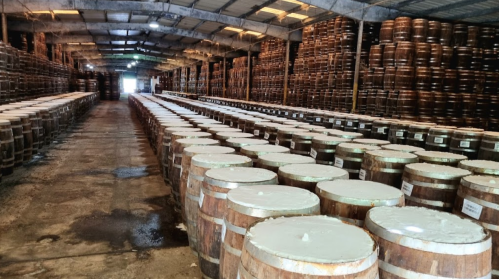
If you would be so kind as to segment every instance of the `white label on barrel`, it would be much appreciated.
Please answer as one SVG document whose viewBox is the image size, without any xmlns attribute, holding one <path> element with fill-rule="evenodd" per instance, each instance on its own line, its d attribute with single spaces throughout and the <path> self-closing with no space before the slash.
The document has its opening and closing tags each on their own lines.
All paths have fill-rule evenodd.
<svg viewBox="0 0 499 279">
<path fill-rule="evenodd" d="M 341 121 L 339 120 L 337 120 L 336 123 L 336 125 L 341 125 Z"/>
<path fill-rule="evenodd" d="M 398 131 L 400 132 L 396 132 L 396 137 L 403 137 L 404 133 L 405 132 Z"/>
<path fill-rule="evenodd" d="M 290 147 L 291 149 L 295 149 L 295 142 L 293 141 L 290 142 Z"/>
<path fill-rule="evenodd" d="M 434 139 L 434 143 L 436 143 L 440 144 L 444 142 L 444 139 L 440 137 L 435 137 Z"/>
<path fill-rule="evenodd" d="M 285 114 L 286 116 L 290 113 L 286 111 Z"/>
<path fill-rule="evenodd" d="M 347 126 L 353 126 L 353 122 L 349 121 L 347 122 Z"/>
<path fill-rule="evenodd" d="M 495 150 L 499 150 L 499 143 L 495 143 L 494 148 Z"/>
<path fill-rule="evenodd" d="M 312 148 L 310 152 L 311 157 L 315 159 L 317 156 L 317 151 Z"/>
<path fill-rule="evenodd" d="M 329 121 L 329 123 L 334 123 L 334 118 L 330 118 Z"/>
<path fill-rule="evenodd" d="M 344 167 L 343 166 L 343 161 L 344 163 L 343 159 L 339 158 L 335 158 L 334 166 L 340 168 Z"/>
<path fill-rule="evenodd" d="M 405 195 L 410 196 L 411 196 L 413 188 L 414 185 L 409 183 L 405 181 L 402 182 L 401 190 Z"/>
<path fill-rule="evenodd" d="M 465 199 L 463 201 L 463 205 L 462 212 L 469 216 L 478 220 L 480 217 L 482 210 L 483 207 L 480 205 L 469 200 Z"/>
<path fill-rule="evenodd" d="M 254 131 L 254 135 L 257 136 L 259 136 L 260 132 L 258 129 L 255 129 Z"/>
<path fill-rule="evenodd" d="M 296 118 L 297 116 L 296 112 L 295 114 L 294 112 L 292 115 L 293 118 Z"/>
<path fill-rule="evenodd" d="M 321 118 L 317 117 L 316 120 L 316 122 L 320 122 L 321 120 Z"/>
<path fill-rule="evenodd" d="M 304 115 L 303 114 L 299 114 L 299 117 L 302 118 L 303 118 Z"/>
<path fill-rule="evenodd" d="M 414 134 L 414 139 L 418 139 L 419 140 L 423 139 L 423 134 L 419 133 L 415 133 L 417 134 Z"/>
<path fill-rule="evenodd" d="M 279 140 L 277 139 L 276 138 L 275 145 L 279 145 Z"/>
<path fill-rule="evenodd" d="M 265 139 L 269 139 L 269 134 L 266 132 L 265 131 L 264 138 Z"/>
<path fill-rule="evenodd" d="M 384 135 L 385 128 L 378 128 L 377 131 L 379 133 L 383 133 Z"/>
<path fill-rule="evenodd" d="M 199 205 L 199 206 L 201 209 L 203 204 L 204 198 L 204 194 L 201 188 L 200 190 Z"/>
<path fill-rule="evenodd" d="M 233 126 L 233 122 L 231 120 L 230 124 L 231 128 Z"/>
<path fill-rule="evenodd" d="M 226 226 L 225 219 L 222 224 L 221 238 L 221 242 L 225 242 L 224 241 L 226 234 L 227 229 Z"/>
<path fill-rule="evenodd" d="M 365 128 L 365 124 L 364 123 L 360 123 L 359 126 L 359 128 Z"/>
<path fill-rule="evenodd" d="M 361 169 L 359 173 L 359 179 L 364 180 L 365 180 L 366 175 L 366 171 L 362 169 Z"/>
<path fill-rule="evenodd" d="M 468 148 L 470 147 L 470 142 L 468 141 L 460 141 L 460 143 L 459 147 Z"/>
</svg>

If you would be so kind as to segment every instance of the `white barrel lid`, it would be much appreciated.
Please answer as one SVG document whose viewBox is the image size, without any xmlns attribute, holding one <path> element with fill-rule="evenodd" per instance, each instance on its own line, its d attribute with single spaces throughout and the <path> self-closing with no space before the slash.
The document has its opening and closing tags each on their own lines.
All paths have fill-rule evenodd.
<svg viewBox="0 0 499 279">
<path fill-rule="evenodd" d="M 249 167 L 225 167 L 227 168 L 209 169 L 205 174 L 205 181 L 211 180 L 232 183 L 264 183 L 270 181 L 277 182 L 277 174 L 271 171 L 265 169 Z M 228 188 L 232 188 L 229 183 Z"/>
<path fill-rule="evenodd" d="M 393 206 L 403 204 L 404 198 L 404 193 L 396 188 L 385 184 L 371 181 L 353 180 L 348 180 L 341 179 L 333 181 L 323 181 L 318 183 L 316 190 L 319 195 L 328 199 L 344 203 L 350 204 L 370 206 Z"/>
</svg>

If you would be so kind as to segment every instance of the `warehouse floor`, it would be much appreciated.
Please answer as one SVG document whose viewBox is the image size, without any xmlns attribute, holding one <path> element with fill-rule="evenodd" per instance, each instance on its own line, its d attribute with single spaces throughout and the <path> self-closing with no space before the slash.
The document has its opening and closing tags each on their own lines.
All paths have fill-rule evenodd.
<svg viewBox="0 0 499 279">
<path fill-rule="evenodd" d="M 45 148 L 33 161 L 10 176 L 4 178 L 0 188 L 0 278 L 200 278 L 199 268 L 192 264 L 198 261 L 189 250 L 186 233 L 176 228 L 169 189 L 162 180 L 157 161 L 137 119 L 127 104 L 126 96 L 122 96 L 122 100 L 118 102 L 103 101 L 67 133 L 62 135 L 49 149 Z"/>
</svg>

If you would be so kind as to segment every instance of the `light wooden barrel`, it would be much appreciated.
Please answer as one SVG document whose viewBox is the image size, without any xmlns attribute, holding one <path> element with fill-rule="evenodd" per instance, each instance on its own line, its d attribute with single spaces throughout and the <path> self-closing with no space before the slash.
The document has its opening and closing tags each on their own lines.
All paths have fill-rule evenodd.
<svg viewBox="0 0 499 279">
<path fill-rule="evenodd" d="M 370 279 L 378 278 L 378 264 L 377 260 L 378 248 L 376 243 L 366 231 L 353 225 L 347 224 L 335 218 L 324 216 L 303 216 L 268 219 L 253 226 L 248 230 L 244 242 L 237 278 L 244 279 L 267 279 L 274 278 L 313 279 L 351 279 L 355 278 Z"/>
<path fill-rule="evenodd" d="M 273 172 L 264 169 L 243 167 L 229 167 L 231 168 L 213 169 L 206 171 L 200 193 L 198 217 L 198 255 L 200 268 L 204 277 L 211 278 L 219 278 L 219 269 L 223 219 L 226 212 L 227 204 L 227 194 L 230 190 L 240 186 L 263 185 L 270 185 L 277 184 L 277 175 Z"/>
<path fill-rule="evenodd" d="M 405 196 L 407 205 L 418 206 L 425 207 L 441 211 L 451 211 L 456 197 L 457 188 L 462 177 L 472 174 L 469 171 L 455 167 L 431 164 L 423 163 L 406 164 L 402 179 L 401 189 Z"/>
<path fill-rule="evenodd" d="M 425 149 L 429 151 L 435 151 L 448 152 L 452 135 L 456 127 L 450 126 L 436 126 L 430 128 L 427 138 L 426 137 Z"/>
<path fill-rule="evenodd" d="M 259 156 L 256 162 L 255 167 L 266 169 L 277 173 L 280 167 L 290 164 L 315 164 L 315 159 L 310 157 L 296 154 L 276 153 L 268 153 Z"/>
<path fill-rule="evenodd" d="M 429 163 L 439 165 L 445 165 L 450 166 L 457 167 L 460 161 L 467 160 L 467 156 L 447 152 L 431 151 L 418 151 L 413 153 L 418 156 L 419 163 Z"/>
<path fill-rule="evenodd" d="M 163 146 L 165 134 L 165 130 L 168 128 L 172 128 L 176 127 L 181 128 L 181 127 L 186 128 L 190 128 L 194 127 L 190 124 L 185 122 L 179 122 L 161 121 L 159 125 L 161 125 L 161 126 L 158 130 L 157 140 L 156 145 L 157 152 L 157 156 L 160 161 L 161 162 L 164 149 Z"/>
<path fill-rule="evenodd" d="M 252 159 L 254 165 L 257 161 L 259 156 L 270 153 L 290 153 L 290 149 L 285 147 L 272 145 L 251 145 L 249 146 L 243 146 L 240 150 L 241 155 L 247 156 L 248 157 Z"/>
<path fill-rule="evenodd" d="M 250 158 L 244 156 L 229 154 L 223 154 L 228 151 L 223 151 L 219 153 L 202 153 L 191 157 L 191 163 L 187 179 L 186 186 L 185 213 L 187 221 L 187 228 L 190 248 L 194 251 L 198 251 L 197 224 L 200 193 L 201 186 L 204 180 L 204 175 L 206 171 L 213 168 L 242 167 L 253 166 Z"/>
<path fill-rule="evenodd" d="M 236 151 L 236 153 L 240 153 L 240 149 L 245 146 L 254 145 L 268 145 L 268 141 L 260 139 L 254 138 L 230 138 L 228 139 L 227 139 L 224 145 L 230 147 L 234 148 Z"/>
<path fill-rule="evenodd" d="M 290 164 L 279 168 L 278 172 L 279 182 L 282 184 L 302 188 L 314 192 L 317 183 L 323 181 L 330 181 L 340 179 L 348 179 L 349 175 L 347 171 L 332 166 L 312 164 Z"/>
<path fill-rule="evenodd" d="M 285 126 L 281 128 L 278 128 L 275 143 L 275 145 L 278 145 L 290 148 L 292 139 L 292 137 L 295 133 L 306 132 L 306 130 L 304 129 L 297 128 L 293 128 L 286 126 Z"/>
<path fill-rule="evenodd" d="M 453 132 L 452 137 L 450 143 L 450 152 L 457 154 L 466 155 L 470 159 L 477 159 L 483 133 L 483 129 L 458 129 Z"/>
<path fill-rule="evenodd" d="M 414 153 L 419 151 L 423 151 L 426 149 L 414 146 L 398 144 L 387 144 L 389 145 L 385 145 L 381 146 L 382 149 L 387 150 L 403 152 L 410 153 Z"/>
<path fill-rule="evenodd" d="M 499 161 L 499 132 L 485 132 L 483 135 L 478 155 L 478 159 L 482 160 Z"/>
<path fill-rule="evenodd" d="M 164 132 L 162 144 L 160 161 L 162 166 L 162 171 L 165 182 L 170 183 L 170 176 L 168 172 L 168 160 L 171 155 L 170 156 L 171 144 L 171 137 L 173 133 L 178 132 L 199 132 L 200 130 L 199 128 L 185 127 L 168 127 L 170 128 L 166 128 Z"/>
<path fill-rule="evenodd" d="M 359 174 L 359 178 L 362 180 L 373 181 L 382 183 L 396 187 L 400 187 L 403 172 L 405 165 L 418 162 L 418 157 L 414 154 L 402 152 L 386 150 L 376 150 L 374 151 L 368 151 L 365 153 Z"/>
<path fill-rule="evenodd" d="M 312 140 L 312 144 L 310 154 L 312 158 L 316 159 L 317 164 L 330 165 L 334 165 L 334 158 L 336 150 L 337 145 L 351 141 L 350 139 L 328 136 L 317 136 Z"/>
<path fill-rule="evenodd" d="M 254 223 L 272 217 L 276 217 L 298 215 L 316 215 L 320 214 L 319 198 L 314 194 L 306 190 L 282 185 L 264 185 L 260 186 L 242 186 L 229 191 L 227 195 L 227 206 L 222 229 L 222 242 L 220 258 L 220 278 L 225 279 L 231 279 L 236 278 L 245 235 L 249 226 Z"/>
<path fill-rule="evenodd" d="M 358 144 L 359 143 L 340 143 L 336 148 L 334 166 L 346 170 L 349 174 L 349 179 L 359 179 L 359 174 L 363 158 L 366 151 L 377 150 L 382 149 L 377 146 Z"/>
<path fill-rule="evenodd" d="M 471 221 L 449 213 L 418 207 L 375 207 L 368 212 L 365 222 L 365 228 L 369 230 L 379 245 L 379 264 L 380 278 L 484 278 L 491 278 L 491 234 L 478 224 Z"/>
<path fill-rule="evenodd" d="M 456 199 L 454 205 L 453 213 L 480 222 L 491 233 L 493 250 L 492 257 L 492 278 L 499 278 L 499 203 L 499 181 L 497 177 L 487 176 L 473 176 L 462 177 L 458 190 Z"/>
<path fill-rule="evenodd" d="M 312 132 L 300 132 L 292 134 L 292 140 L 291 138 L 290 145 L 291 153 L 295 154 L 304 155 L 309 155 L 310 153 L 312 143 L 312 139 L 317 136 L 323 135 L 323 134 Z"/>
<path fill-rule="evenodd" d="M 225 142 L 229 139 L 236 138 L 246 138 L 246 139 L 250 138 L 254 138 L 253 134 L 248 133 L 236 132 L 219 132 L 213 137 L 216 139 L 220 141 L 222 143 L 220 144 L 226 146 Z"/>
<path fill-rule="evenodd" d="M 362 227 L 367 213 L 371 208 L 381 206 L 398 206 L 400 207 L 405 205 L 404 194 L 399 190 L 391 186 L 385 184 L 369 181 L 347 180 L 336 180 L 334 181 L 325 181 L 317 183 L 316 194 L 320 197 L 321 214 L 331 216 L 355 225 Z"/>
<path fill-rule="evenodd" d="M 458 167 L 464 169 L 468 170 L 474 174 L 477 175 L 482 175 L 499 176 L 499 162 L 490 161 L 484 160 L 464 160 L 459 162 Z"/>
<path fill-rule="evenodd" d="M 365 145 L 380 146 L 389 144 L 391 143 L 387 140 L 370 139 L 366 138 L 361 138 L 363 139 L 356 139 L 352 140 L 352 143 L 356 143 Z"/>
</svg>

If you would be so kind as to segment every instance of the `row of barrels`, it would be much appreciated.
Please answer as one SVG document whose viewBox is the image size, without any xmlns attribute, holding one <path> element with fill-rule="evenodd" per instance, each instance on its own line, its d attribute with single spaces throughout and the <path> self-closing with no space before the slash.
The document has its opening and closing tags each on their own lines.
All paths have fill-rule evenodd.
<svg viewBox="0 0 499 279">
<path fill-rule="evenodd" d="M 475 224 L 448 214 L 421 208 L 409 207 L 400 209 L 383 207 L 370 209 L 377 206 L 404 206 L 403 192 L 380 183 L 358 181 L 349 183 L 347 174 L 339 172 L 339 168 L 322 165 L 315 165 L 310 157 L 283 153 L 268 153 L 274 148 L 289 149 L 285 147 L 261 144 L 242 146 L 237 152 L 244 155 L 245 150 L 267 150 L 266 154 L 260 154 L 252 164 L 250 156 L 244 160 L 242 155 L 231 156 L 242 157 L 238 163 L 248 162 L 249 166 L 245 167 L 230 164 L 231 155 L 222 154 L 198 155 L 187 155 L 197 149 L 203 150 L 228 147 L 201 146 L 187 147 L 183 150 L 182 166 L 185 171 L 184 160 L 189 157 L 190 169 L 187 180 L 197 180 L 202 175 L 203 183 L 195 185 L 199 187 L 198 201 L 193 203 L 198 209 L 196 234 L 198 251 L 201 269 L 204 275 L 213 278 L 234 278 L 238 276 L 245 278 L 269 278 L 261 276 L 263 270 L 270 271 L 265 268 L 272 263 L 267 256 L 256 262 L 253 258 L 245 262 L 245 257 L 260 255 L 260 251 L 254 248 L 246 249 L 248 245 L 248 237 L 257 237 L 257 228 L 268 221 L 251 226 L 251 223 L 270 217 L 286 216 L 287 214 L 279 210 L 280 205 L 294 210 L 288 215 L 319 213 L 336 217 L 344 221 L 360 226 L 362 225 L 376 237 L 381 232 L 374 230 L 379 226 L 372 223 L 370 216 L 378 210 L 385 218 L 405 220 L 403 226 L 419 229 L 418 233 L 435 228 L 442 219 Z M 305 241 L 308 246 L 309 239 L 317 237 L 303 221 L 278 218 L 272 229 L 273 235 L 283 241 L 287 232 L 302 228 L 304 233 L 293 246 Z M 400 269 L 407 268 L 418 271 L 420 275 L 429 274 L 436 275 L 435 270 L 431 271 L 431 266 L 416 268 L 384 257 L 384 253 L 380 253 L 380 259 L 383 264 L 379 266 L 380 278 L 388 278 L 389 274 L 395 273 L 404 274 Z M 310 210 L 310 205 L 307 209 L 291 207 L 301 201 L 309 201 L 304 196 L 300 196 L 295 188 L 302 188 L 317 192 L 320 202 L 316 207 L 316 212 L 304 212 L 299 210 Z M 210 124 L 210 119 L 185 114 L 184 109 L 159 102 L 162 105 L 179 113 L 182 119 L 194 123 L 201 129 L 211 129 L 206 126 L 223 124 Z M 479 278 L 490 274 L 490 250 L 486 260 L 481 256 L 470 257 L 487 266 L 479 277 L 474 274 L 462 275 L 468 278 Z M 474 234 L 481 230 L 480 237 L 487 236 L 490 242 L 490 233 L 477 225 L 472 233 L 469 226 L 464 231 Z M 295 257 L 309 257 L 308 250 L 299 245 Z M 369 270 L 373 272 L 372 277 L 363 274 L 363 278 L 373 278 L 377 276 L 378 266 Z M 457 276 L 455 273 L 441 270 L 439 276 Z M 403 227 L 402 231 L 397 231 L 396 235 L 403 235 L 412 230 Z M 264 209 L 274 212 L 274 215 L 260 216 Z M 276 176 L 281 186 L 264 186 L 261 184 L 274 184 Z M 295 278 L 312 278 L 309 273 L 302 274 Z M 237 139 L 241 142 L 250 140 L 246 138 L 225 139 L 233 142 Z M 393 242 L 388 241 L 387 246 L 380 249 L 392 249 Z M 229 136 L 219 132 L 215 134 L 219 139 Z M 191 209 L 188 205 L 188 193 L 185 200 L 185 210 Z M 347 274 L 353 276 L 345 278 L 356 278 L 357 270 Z M 328 217 L 318 217 L 323 226 Z M 313 249 L 322 249 L 325 244 L 321 243 Z M 446 263 L 457 265 L 460 261 L 454 260 Z M 435 223 L 429 224 L 425 222 L 434 217 Z M 448 231 L 442 225 L 442 234 L 447 235 Z M 269 233 L 258 236 L 259 240 L 263 240 Z M 437 247 L 443 245 L 437 242 L 429 243 Z M 273 139 L 268 133 L 264 133 L 264 138 Z M 275 142 L 280 145 L 281 138 L 276 137 Z M 252 217 L 251 213 L 256 211 L 260 214 Z M 159 114 L 156 109 L 147 113 Z M 372 199 L 377 200 L 381 204 L 373 204 Z M 248 167 L 255 163 L 258 169 Z M 463 238 L 452 242 L 468 241 Z M 415 256 L 422 257 L 418 252 L 414 250 Z M 163 122 L 178 123 L 170 119 Z M 270 238 L 269 242 L 276 242 L 276 238 Z M 318 223 L 313 223 L 312 227 L 316 229 Z M 402 153 L 394 151 L 382 151 L 392 153 Z M 413 166 L 429 165 L 417 163 Z M 324 249 L 329 253 L 335 249 Z M 304 264 L 315 265 L 309 261 Z M 329 267 L 324 270 L 336 270 Z M 173 133 L 173 138 L 180 133 Z M 289 189 L 284 185 L 294 186 Z M 373 193 L 380 194 L 373 198 Z M 248 229 L 253 231 L 246 235 Z M 251 219 L 244 218 L 249 214 Z M 381 240 L 386 236 L 383 232 Z M 412 213 L 412 218 L 406 218 Z M 270 172 L 277 170 L 277 174 Z M 257 184 L 263 186 L 249 186 Z M 335 233 L 335 237 L 342 236 Z M 291 260 L 284 256 L 284 260 Z M 199 141 L 203 139 L 190 139 Z M 230 117 L 232 124 L 234 119 Z M 489 243 L 487 250 L 491 248 Z M 339 274 L 327 274 L 331 276 Z M 262 248 L 261 244 L 256 246 Z M 234 134 L 244 134 L 239 132 Z M 190 224 L 188 219 L 188 229 Z"/>
</svg>

